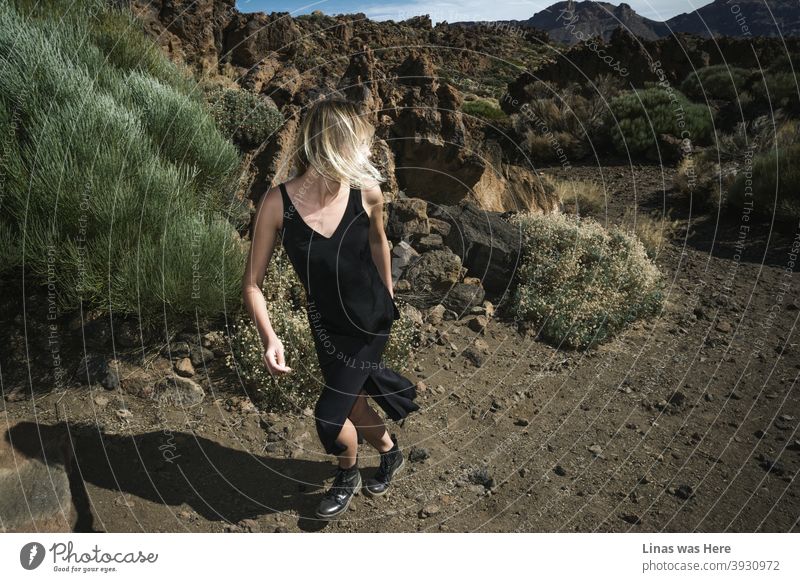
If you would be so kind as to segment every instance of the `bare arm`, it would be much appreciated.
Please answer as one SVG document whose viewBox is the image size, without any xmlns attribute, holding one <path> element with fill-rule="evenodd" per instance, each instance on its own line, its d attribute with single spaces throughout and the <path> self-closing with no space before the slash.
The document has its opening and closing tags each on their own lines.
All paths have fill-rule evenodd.
<svg viewBox="0 0 800 582">
<path fill-rule="evenodd" d="M 292 371 L 285 363 L 283 346 L 273 329 L 268 313 L 264 296 L 261 290 L 269 263 L 273 253 L 277 236 L 277 231 L 281 224 L 282 201 L 277 188 L 273 188 L 262 196 L 254 218 L 253 233 L 242 284 L 243 302 L 255 325 L 265 349 L 264 361 L 270 373 L 284 373 Z"/>
<path fill-rule="evenodd" d="M 369 238 L 371 254 L 380 275 L 391 296 L 394 297 L 393 285 L 391 271 L 391 258 L 388 243 L 383 224 L 383 207 L 384 201 L 380 186 L 362 189 L 365 208 L 370 218 L 370 225 Z"/>
</svg>

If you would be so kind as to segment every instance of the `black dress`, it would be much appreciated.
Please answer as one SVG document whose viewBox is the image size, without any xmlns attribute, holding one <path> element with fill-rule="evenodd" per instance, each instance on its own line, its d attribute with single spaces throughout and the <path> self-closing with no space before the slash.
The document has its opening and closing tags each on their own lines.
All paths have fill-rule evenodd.
<svg viewBox="0 0 800 582">
<path fill-rule="evenodd" d="M 331 237 L 324 237 L 305 223 L 289 197 L 285 185 L 280 183 L 283 205 L 282 243 L 291 263 L 305 289 L 308 303 L 307 314 L 325 384 L 315 407 L 315 422 L 319 438 L 327 453 L 337 455 L 347 450 L 335 440 L 362 390 L 371 396 L 392 420 L 398 421 L 420 407 L 415 403 L 416 389 L 414 382 L 390 369 L 381 358 L 394 321 L 400 317 L 399 311 L 372 258 L 368 236 L 371 221 L 362 204 L 360 189 L 350 188 L 348 202 L 342 219 Z"/>
</svg>

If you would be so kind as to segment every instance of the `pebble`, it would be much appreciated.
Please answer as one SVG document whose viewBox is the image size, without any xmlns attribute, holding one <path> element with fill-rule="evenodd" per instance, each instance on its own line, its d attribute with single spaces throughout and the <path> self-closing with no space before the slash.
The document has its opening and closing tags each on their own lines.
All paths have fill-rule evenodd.
<svg viewBox="0 0 800 582">
<path fill-rule="evenodd" d="M 765 471 L 773 473 L 777 475 L 783 475 L 785 471 L 784 465 L 779 461 L 762 454 L 760 457 L 760 465 Z"/>
<path fill-rule="evenodd" d="M 133 417 L 133 413 L 130 410 L 126 409 L 118 409 L 115 413 L 117 414 L 116 415 L 120 420 L 124 419 L 128 419 Z"/>
<path fill-rule="evenodd" d="M 420 509 L 419 514 L 419 518 L 426 518 L 439 513 L 441 509 L 437 504 L 433 503 L 428 503 Z"/>
<path fill-rule="evenodd" d="M 673 494 L 678 497 L 682 499 L 687 500 L 694 497 L 694 492 L 692 487 L 686 484 L 682 484 L 673 490 Z"/>
<path fill-rule="evenodd" d="M 641 519 L 638 515 L 634 514 L 624 514 L 620 516 L 622 520 L 628 523 L 633 525 L 637 525 L 641 524 Z"/>
<path fill-rule="evenodd" d="M 190 358 L 181 358 L 177 360 L 174 367 L 177 374 L 183 377 L 191 377 L 195 375 L 195 370 Z"/>
<path fill-rule="evenodd" d="M 599 456 L 602 454 L 603 450 L 601 446 L 596 444 L 595 444 L 588 447 L 589 452 L 593 453 L 594 455 Z"/>
<path fill-rule="evenodd" d="M 410 462 L 418 462 L 423 461 L 429 458 L 430 454 L 428 450 L 422 447 L 412 446 L 408 453 L 408 458 Z"/>
</svg>

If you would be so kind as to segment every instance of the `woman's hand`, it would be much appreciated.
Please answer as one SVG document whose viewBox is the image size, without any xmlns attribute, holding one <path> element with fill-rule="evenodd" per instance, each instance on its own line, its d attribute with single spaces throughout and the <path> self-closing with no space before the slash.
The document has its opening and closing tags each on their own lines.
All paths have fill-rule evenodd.
<svg viewBox="0 0 800 582">
<path fill-rule="evenodd" d="M 263 355 L 263 360 L 270 374 L 283 374 L 291 372 L 291 368 L 285 365 L 284 348 L 282 343 L 279 338 L 273 337 L 268 342 Z"/>
</svg>

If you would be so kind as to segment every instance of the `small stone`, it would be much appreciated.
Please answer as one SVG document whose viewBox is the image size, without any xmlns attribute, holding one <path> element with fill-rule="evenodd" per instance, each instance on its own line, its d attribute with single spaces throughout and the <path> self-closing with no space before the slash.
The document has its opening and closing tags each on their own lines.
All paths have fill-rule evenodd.
<svg viewBox="0 0 800 582">
<path fill-rule="evenodd" d="M 96 395 L 93 400 L 96 405 L 101 408 L 107 406 L 109 402 L 109 398 L 103 395 Z"/>
<path fill-rule="evenodd" d="M 680 498 L 685 500 L 689 500 L 690 498 L 694 497 L 694 492 L 692 487 L 685 484 L 683 484 L 678 487 L 674 489 L 674 495 Z"/>
<path fill-rule="evenodd" d="M 121 420 L 125 420 L 129 419 L 133 417 L 133 413 L 130 410 L 126 409 L 119 409 L 115 411 L 116 416 Z"/>
<path fill-rule="evenodd" d="M 518 418 L 514 423 L 515 425 L 520 426 L 529 426 L 530 422 L 528 419 L 522 418 Z"/>
<path fill-rule="evenodd" d="M 601 455 L 603 451 L 602 447 L 599 445 L 595 444 L 588 447 L 588 451 L 592 453 L 597 456 Z"/>
<path fill-rule="evenodd" d="M 556 475 L 561 476 L 566 476 L 567 472 L 565 468 L 564 467 L 560 465 L 556 465 L 554 469 L 553 469 Z"/>
<path fill-rule="evenodd" d="M 731 324 L 725 321 L 720 321 L 716 324 L 715 328 L 716 330 L 724 333 L 728 333 L 731 332 L 732 328 Z"/>
<path fill-rule="evenodd" d="M 204 347 L 193 345 L 192 344 L 190 358 L 192 364 L 195 368 L 199 367 L 203 367 L 214 359 L 215 355 L 213 351 Z"/>
<path fill-rule="evenodd" d="M 785 470 L 784 464 L 777 460 L 762 454 L 760 457 L 760 466 L 766 471 L 780 476 L 784 474 Z"/>
<path fill-rule="evenodd" d="M 470 346 L 464 350 L 463 354 L 468 362 L 472 363 L 475 367 L 481 367 L 485 362 L 485 357 L 479 350 L 472 346 Z"/>
<path fill-rule="evenodd" d="M 485 329 L 488 324 L 488 318 L 483 315 L 477 315 L 477 316 L 470 318 L 467 325 L 473 331 L 481 333 L 485 333 Z"/>
<path fill-rule="evenodd" d="M 154 388 L 154 398 L 161 401 L 165 400 L 179 406 L 190 406 L 198 404 L 204 400 L 205 392 L 201 386 L 192 380 L 178 376 L 167 376 L 157 382 Z"/>
<path fill-rule="evenodd" d="M 419 518 L 426 518 L 439 513 L 441 509 L 437 504 L 433 503 L 428 503 L 420 509 L 419 514 Z"/>
<path fill-rule="evenodd" d="M 410 462 L 420 462 L 425 460 L 429 458 L 430 454 L 427 449 L 415 446 L 412 446 L 408 453 L 408 458 Z"/>
<path fill-rule="evenodd" d="M 482 351 L 483 353 L 488 354 L 490 350 L 488 343 L 484 340 L 480 338 L 476 338 L 472 343 L 473 347 Z"/>
<path fill-rule="evenodd" d="M 637 525 L 641 524 L 641 519 L 638 515 L 634 514 L 624 514 L 619 517 L 624 521 L 633 525 Z"/>
<path fill-rule="evenodd" d="M 174 368 L 177 374 L 183 377 L 190 377 L 194 376 L 195 372 L 194 367 L 190 358 L 180 358 L 175 364 Z"/>
</svg>

